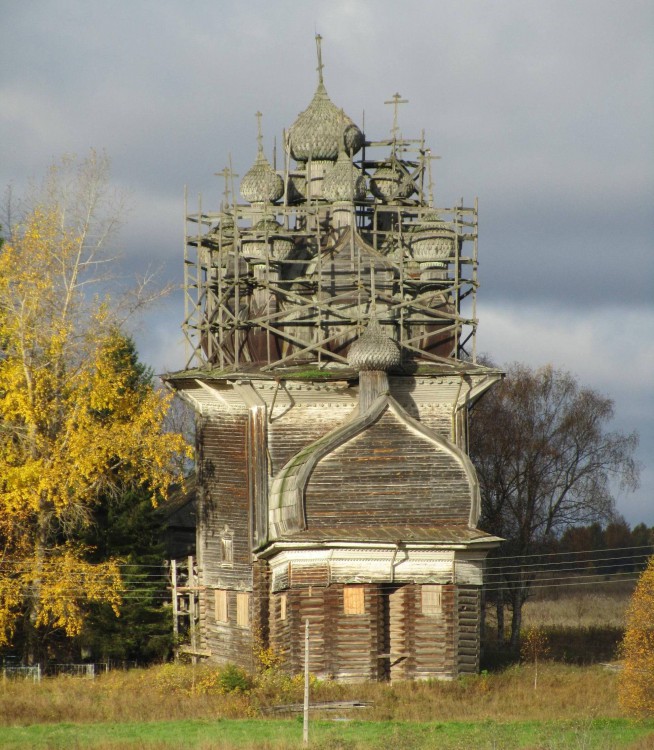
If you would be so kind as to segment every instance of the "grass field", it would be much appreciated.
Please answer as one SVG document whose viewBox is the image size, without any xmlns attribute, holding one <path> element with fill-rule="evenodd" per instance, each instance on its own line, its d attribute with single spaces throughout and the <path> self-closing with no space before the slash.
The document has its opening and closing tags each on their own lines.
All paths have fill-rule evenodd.
<svg viewBox="0 0 654 750">
<path fill-rule="evenodd" d="M 414 722 L 316 721 L 310 724 L 310 746 L 319 750 L 387 750 L 390 746 L 400 750 L 415 750 L 430 748 L 446 750 L 537 750 L 589 749 L 615 750 L 626 748 L 642 750 L 654 747 L 654 722 L 638 723 L 620 719 L 598 720 L 551 722 L 443 722 L 421 723 Z M 62 750 L 89 748 L 96 750 L 121 750 L 129 748 L 197 748 L 201 750 L 241 748 L 253 749 L 302 748 L 302 726 L 299 720 L 244 720 L 190 721 L 82 725 L 62 724 L 0 729 L 0 746 L 4 748 L 44 748 Z"/>
<path fill-rule="evenodd" d="M 642 722 L 622 716 L 617 700 L 618 672 L 597 663 L 578 667 L 580 653 L 590 655 L 595 663 L 609 644 L 594 643 L 597 636 L 621 632 L 628 595 L 624 593 L 593 597 L 588 595 L 536 600 L 525 609 L 526 627 L 535 625 L 565 637 L 564 660 L 546 662 L 539 667 L 538 688 L 534 689 L 533 666 L 517 665 L 453 681 L 347 685 L 313 681 L 311 701 L 367 701 L 370 707 L 329 714 L 311 713 L 311 747 L 320 750 L 420 750 L 431 747 L 446 750 L 621 750 L 654 750 L 654 717 Z M 298 716 L 273 718 L 272 707 L 302 702 L 302 681 L 272 670 L 241 691 L 226 689 L 216 668 L 167 664 L 145 670 L 111 673 L 91 679 L 80 677 L 47 678 L 38 684 L 26 681 L 0 681 L 0 747 L 79 750 L 169 750 L 173 748 L 268 750 L 301 747 L 302 725 Z"/>
<path fill-rule="evenodd" d="M 654 749 L 654 720 L 641 722 L 622 717 L 616 701 L 617 672 L 603 668 L 548 664 L 541 667 L 537 691 L 533 688 L 533 668 L 516 666 L 494 674 L 484 674 L 451 682 L 346 685 L 316 682 L 312 688 L 312 701 L 355 700 L 373 703 L 369 708 L 343 711 L 335 715 L 312 713 L 311 747 L 329 750 L 388 748 L 390 741 L 396 750 L 429 748 L 524 749 L 537 750 L 608 748 Z M 45 679 L 39 684 L 28 682 L 5 682 L 0 689 L 0 748 L 96 749 L 157 748 L 248 748 L 299 748 L 302 731 L 300 718 L 271 719 L 268 710 L 275 704 L 301 701 L 301 682 L 278 676 L 258 683 L 250 692 L 222 694 L 213 678 L 216 670 L 169 665 L 143 670 L 111 673 L 94 679 L 63 677 Z"/>
</svg>

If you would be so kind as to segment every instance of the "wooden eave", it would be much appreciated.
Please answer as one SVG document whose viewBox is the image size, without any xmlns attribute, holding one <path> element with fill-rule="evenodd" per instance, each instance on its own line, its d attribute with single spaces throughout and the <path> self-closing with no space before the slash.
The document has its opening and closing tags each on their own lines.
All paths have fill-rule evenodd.
<svg viewBox="0 0 654 750">
<path fill-rule="evenodd" d="M 286 534 L 256 551 L 257 557 L 265 559 L 285 550 L 373 549 L 392 550 L 397 548 L 423 550 L 489 550 L 499 545 L 503 539 L 478 529 L 472 529 L 468 527 L 438 527 L 426 528 L 402 527 L 359 527 L 355 529 L 332 529 L 306 530 L 290 534 Z"/>
<path fill-rule="evenodd" d="M 241 379 L 268 381 L 276 382 L 281 380 L 307 382 L 358 381 L 358 372 L 352 368 L 334 363 L 309 362 L 298 366 L 261 369 L 264 365 L 253 363 L 244 366 L 222 369 L 200 368 L 161 374 L 161 379 L 175 389 L 182 390 L 186 383 L 201 380 L 206 382 L 215 381 L 226 382 Z M 422 377 L 426 378 L 453 375 L 468 376 L 479 375 L 496 376 L 497 380 L 505 374 L 500 369 L 452 359 L 451 362 L 410 362 L 390 372 L 390 377 Z"/>
</svg>

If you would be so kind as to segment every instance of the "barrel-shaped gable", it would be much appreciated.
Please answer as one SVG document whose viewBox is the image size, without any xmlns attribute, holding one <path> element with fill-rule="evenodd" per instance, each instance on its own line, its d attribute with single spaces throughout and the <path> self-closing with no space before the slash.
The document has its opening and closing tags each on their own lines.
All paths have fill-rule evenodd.
<svg viewBox="0 0 654 750">
<path fill-rule="evenodd" d="M 444 444 L 440 444 L 414 429 L 393 410 L 387 409 L 374 424 L 335 449 L 317 462 L 305 486 L 305 512 L 308 529 L 366 524 L 435 526 L 467 524 L 470 516 L 471 496 L 470 478 L 455 454 Z"/>
<path fill-rule="evenodd" d="M 281 470 L 273 480 L 270 495 L 270 525 L 273 539 L 303 529 L 310 531 L 343 530 L 351 526 L 372 525 L 419 527 L 476 526 L 479 509 L 478 488 L 474 469 L 466 455 L 450 442 L 410 417 L 392 397 L 382 396 L 365 413 L 347 421 L 298 453 Z"/>
</svg>

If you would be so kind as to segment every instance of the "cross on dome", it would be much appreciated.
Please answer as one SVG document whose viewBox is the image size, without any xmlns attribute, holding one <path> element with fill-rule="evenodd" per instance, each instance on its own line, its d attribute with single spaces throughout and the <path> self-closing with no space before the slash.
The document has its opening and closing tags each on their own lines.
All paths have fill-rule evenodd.
<svg viewBox="0 0 654 750">
<path fill-rule="evenodd" d="M 396 139 L 399 131 L 398 120 L 398 108 L 400 104 L 408 103 L 410 101 L 407 99 L 402 99 L 400 93 L 395 93 L 391 99 L 383 103 L 391 105 L 390 104 L 394 105 L 394 109 L 393 126 L 391 131 L 394 140 Z"/>
<path fill-rule="evenodd" d="M 319 79 L 319 83 L 323 84 L 323 70 L 324 66 L 322 62 L 321 45 L 322 37 L 320 34 L 316 34 L 315 38 L 316 42 L 318 64 L 317 68 Z"/>
</svg>

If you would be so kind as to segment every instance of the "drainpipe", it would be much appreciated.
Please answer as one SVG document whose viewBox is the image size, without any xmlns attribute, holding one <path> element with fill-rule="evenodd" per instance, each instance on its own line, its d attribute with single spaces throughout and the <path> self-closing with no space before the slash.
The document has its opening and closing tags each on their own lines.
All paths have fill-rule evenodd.
<svg viewBox="0 0 654 750">
<path fill-rule="evenodd" d="M 390 582 L 394 584 L 394 576 L 395 562 L 397 554 L 400 548 L 400 544 L 398 541 L 395 545 L 395 547 L 390 565 Z"/>
<path fill-rule="evenodd" d="M 457 407 L 463 384 L 464 377 L 465 376 L 461 375 L 459 386 L 455 400 L 453 406 L 451 418 L 451 429 L 452 439 L 453 443 L 459 447 L 457 439 L 456 417 Z"/>
</svg>

